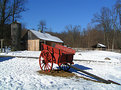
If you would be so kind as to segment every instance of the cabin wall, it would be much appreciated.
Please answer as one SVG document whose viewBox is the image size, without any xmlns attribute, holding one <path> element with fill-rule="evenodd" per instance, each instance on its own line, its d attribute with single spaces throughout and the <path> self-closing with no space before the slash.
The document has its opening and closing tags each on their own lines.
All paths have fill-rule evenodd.
<svg viewBox="0 0 121 90">
<path fill-rule="evenodd" d="M 28 31 L 28 40 L 33 40 L 38 38 L 30 31 Z"/>
<path fill-rule="evenodd" d="M 28 48 L 28 31 L 26 30 L 22 30 L 21 37 L 21 50 L 27 50 Z"/>
<path fill-rule="evenodd" d="M 38 39 L 34 40 L 28 40 L 28 51 L 39 51 L 40 49 L 40 40 Z"/>
</svg>

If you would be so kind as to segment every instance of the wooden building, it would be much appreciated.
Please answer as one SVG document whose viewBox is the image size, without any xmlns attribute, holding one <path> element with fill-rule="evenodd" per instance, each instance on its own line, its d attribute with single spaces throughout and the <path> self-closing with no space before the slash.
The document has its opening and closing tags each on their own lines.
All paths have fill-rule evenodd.
<svg viewBox="0 0 121 90">
<path fill-rule="evenodd" d="M 2 47 L 4 48 L 5 46 L 10 47 L 11 47 L 12 50 L 26 50 L 33 51 L 37 51 L 41 50 L 41 44 L 44 43 L 48 45 L 52 46 L 53 42 L 54 43 L 62 44 L 63 42 L 62 40 L 57 37 L 51 35 L 47 33 L 42 33 L 38 31 L 32 30 L 23 29 L 21 28 L 21 24 L 16 21 L 17 22 L 15 22 L 10 25 L 0 25 L 0 48 Z M 1 42 L 1 40 L 3 40 L 4 38 L 4 42 Z"/>
<path fill-rule="evenodd" d="M 57 37 L 51 35 L 47 33 L 42 33 L 38 31 L 32 30 L 27 30 L 25 31 L 24 29 L 23 33 L 24 31 L 24 36 L 23 34 L 22 38 L 21 42 L 22 41 L 21 43 L 23 44 L 20 44 L 24 46 L 22 46 L 24 50 L 25 49 L 27 48 L 27 50 L 32 51 L 37 51 L 41 50 L 41 44 L 44 43 L 48 45 L 52 46 L 53 42 L 54 43 L 62 44 L 64 42 L 62 40 Z"/>
<path fill-rule="evenodd" d="M 105 50 L 106 48 L 106 46 L 100 43 L 98 43 L 92 46 L 93 49 Z"/>
<path fill-rule="evenodd" d="M 11 24 L 0 25 L 0 39 L 4 41 L 2 43 L 4 44 L 2 45 L 4 49 L 6 47 L 11 47 L 12 50 L 20 50 L 20 46 L 21 36 L 21 24 L 17 22 L 14 22 Z"/>
</svg>

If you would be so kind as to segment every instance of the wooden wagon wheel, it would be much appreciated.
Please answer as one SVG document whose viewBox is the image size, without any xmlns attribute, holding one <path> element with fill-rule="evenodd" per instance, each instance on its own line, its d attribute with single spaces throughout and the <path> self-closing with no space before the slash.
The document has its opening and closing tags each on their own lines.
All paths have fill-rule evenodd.
<svg viewBox="0 0 121 90">
<path fill-rule="evenodd" d="M 67 71 L 71 68 L 66 64 L 61 64 L 59 67 L 61 70 Z M 72 65 L 70 63 L 67 64 Z"/>
<path fill-rule="evenodd" d="M 51 53 L 47 50 L 43 50 L 43 52 L 42 50 L 39 58 L 39 62 L 41 70 L 48 72 L 46 71 L 50 72 L 52 69 L 53 65 L 53 61 Z"/>
</svg>

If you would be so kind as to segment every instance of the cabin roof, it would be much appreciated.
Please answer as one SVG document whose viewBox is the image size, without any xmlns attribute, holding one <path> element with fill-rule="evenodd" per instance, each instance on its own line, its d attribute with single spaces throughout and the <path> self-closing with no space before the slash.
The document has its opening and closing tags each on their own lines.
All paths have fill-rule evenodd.
<svg viewBox="0 0 121 90">
<path fill-rule="evenodd" d="M 100 43 L 98 43 L 97 46 L 98 47 L 106 48 L 106 46 Z"/>
<path fill-rule="evenodd" d="M 28 30 L 30 31 L 38 38 L 43 40 L 56 42 L 63 43 L 63 41 L 59 38 L 51 35 L 47 33 L 42 33 L 38 31 L 32 30 Z"/>
<path fill-rule="evenodd" d="M 106 46 L 100 43 L 96 43 L 98 44 L 91 46 L 94 48 L 106 48 Z"/>
</svg>

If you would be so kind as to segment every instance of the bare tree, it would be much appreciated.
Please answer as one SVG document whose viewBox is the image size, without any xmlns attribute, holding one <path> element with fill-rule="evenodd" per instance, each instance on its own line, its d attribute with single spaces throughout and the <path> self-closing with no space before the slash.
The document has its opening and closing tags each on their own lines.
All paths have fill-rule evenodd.
<svg viewBox="0 0 121 90">
<path fill-rule="evenodd" d="M 100 24 L 100 26 L 101 24 L 104 30 L 104 40 L 105 44 L 107 44 L 109 48 L 109 41 L 110 37 L 109 39 L 109 33 L 107 32 L 110 32 L 111 28 L 111 10 L 109 8 L 105 7 L 103 7 L 100 12 L 100 14 L 98 14 L 98 13 L 94 15 L 94 19 L 93 17 L 92 22 L 96 22 Z"/>
<path fill-rule="evenodd" d="M 5 33 L 7 32 L 5 32 L 3 33 L 4 29 L 5 31 L 4 24 L 8 22 L 9 22 L 9 18 L 7 17 L 10 17 L 11 13 L 10 5 L 9 4 L 9 0 L 0 0 L 0 38 L 4 39 L 2 38 L 4 38 L 4 34 Z M 7 27 L 6 26 L 6 28 L 7 28 Z"/>
<path fill-rule="evenodd" d="M 24 6 L 26 1 L 28 0 L 0 0 L 0 24 L 3 25 L 9 23 L 11 23 L 11 21 L 14 22 L 15 18 L 16 18 L 20 17 L 20 13 L 24 11 L 25 11 L 25 6 Z"/>
<path fill-rule="evenodd" d="M 9 3 L 9 0 L 0 0 L 0 24 L 3 25 L 8 22 L 11 15 L 11 11 L 12 11 L 11 7 Z"/>
<path fill-rule="evenodd" d="M 16 18 L 20 18 L 21 17 L 20 13 L 26 11 L 25 4 L 27 0 L 13 0 L 12 7 L 12 22 L 14 22 Z"/>
<path fill-rule="evenodd" d="M 117 10 L 118 9 L 114 8 L 112 10 L 112 16 L 111 14 L 112 22 L 112 28 L 113 32 L 112 41 L 112 49 L 114 49 L 115 42 L 115 38 L 116 30 L 118 26 L 117 19 L 118 15 Z"/>
<path fill-rule="evenodd" d="M 65 28 L 65 33 L 64 31 L 62 37 L 63 35 L 63 39 L 61 40 L 64 40 L 67 45 L 71 47 L 80 47 L 81 45 L 80 46 L 81 42 L 80 37 L 81 26 L 79 25 L 71 26 L 73 25 L 67 25 Z"/>
<path fill-rule="evenodd" d="M 38 29 L 40 32 L 44 32 L 45 29 L 47 29 L 46 26 L 46 22 L 43 20 L 42 20 L 39 22 Z"/>
<path fill-rule="evenodd" d="M 117 0 L 116 5 L 115 3 L 115 7 L 117 14 L 119 14 L 120 25 L 121 27 L 121 0 Z"/>
<path fill-rule="evenodd" d="M 20 18 L 20 13 L 24 11 L 25 11 L 25 6 L 24 8 L 25 2 L 26 1 L 28 0 L 0 0 L 0 38 L 5 38 L 6 37 L 6 33 L 10 32 L 9 31 L 9 29 L 7 29 L 7 26 L 9 26 L 5 24 L 9 24 L 13 22 L 14 22 L 14 20 L 18 18 L 19 16 Z"/>
</svg>

